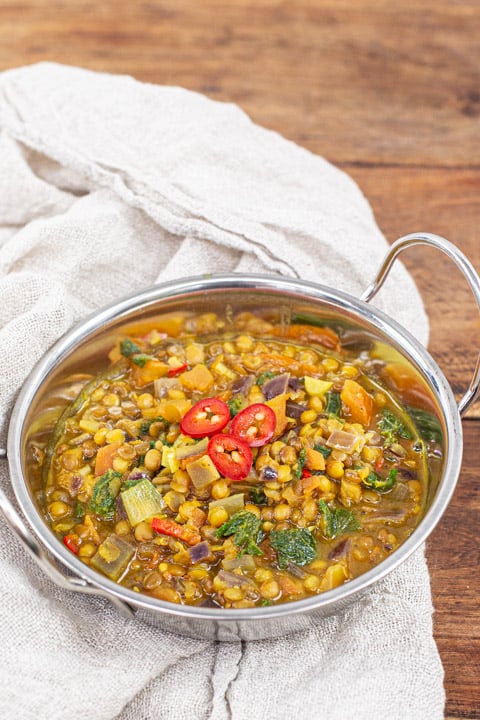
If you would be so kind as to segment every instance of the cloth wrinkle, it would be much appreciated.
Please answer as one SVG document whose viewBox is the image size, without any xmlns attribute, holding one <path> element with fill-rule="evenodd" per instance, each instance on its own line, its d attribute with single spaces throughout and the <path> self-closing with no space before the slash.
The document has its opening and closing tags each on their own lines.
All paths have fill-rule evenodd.
<svg viewBox="0 0 480 720">
<path fill-rule="evenodd" d="M 351 178 L 333 165 L 275 133 L 255 125 L 241 109 L 180 88 L 143 84 L 125 76 L 115 76 L 49 63 L 0 72 L 0 446 L 5 448 L 8 420 L 17 394 L 32 367 L 67 329 L 93 311 L 153 284 L 209 273 L 239 273 L 298 277 L 359 296 L 388 247 L 366 198 Z M 423 547 L 353 604 L 331 617 L 314 620 L 299 633 L 267 640 L 223 642 L 176 636 L 157 626 L 122 618 L 104 599 L 64 591 L 45 578 L 7 527 L 0 521 L 0 647 L 0 717 L 4 720 L 61 720 L 79 715 L 97 720 L 292 720 L 369 720 L 385 716 L 392 720 L 442 720 L 444 704 L 443 671 L 432 633 L 432 599 Z M 374 304 L 425 343 L 429 325 L 417 289 L 402 264 L 396 264 L 389 278 L 389 291 L 378 295 Z M 7 463 L 0 463 L 0 486 L 13 498 Z"/>
</svg>

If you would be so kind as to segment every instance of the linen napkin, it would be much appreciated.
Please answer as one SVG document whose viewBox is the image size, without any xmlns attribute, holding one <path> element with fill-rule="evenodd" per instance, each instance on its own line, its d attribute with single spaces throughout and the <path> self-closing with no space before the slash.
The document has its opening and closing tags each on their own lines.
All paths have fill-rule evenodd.
<svg viewBox="0 0 480 720">
<path fill-rule="evenodd" d="M 142 84 L 129 77 L 112 76 L 54 64 L 41 64 L 0 73 L 0 447 L 5 447 L 8 419 L 15 395 L 33 364 L 59 336 L 88 313 L 128 293 L 167 279 L 213 271 L 278 273 L 313 280 L 359 295 L 367 286 L 387 247 L 367 202 L 353 181 L 325 160 L 252 123 L 240 109 L 179 88 Z M 42 575 L 1 520 L 0 525 L 0 716 L 5 720 L 53 720 L 80 716 L 89 720 L 251 720 L 327 718 L 331 720 L 436 720 L 444 716 L 443 670 L 432 635 L 432 607 L 428 572 L 422 548 L 353 606 L 297 634 L 266 641 L 217 643 L 176 636 L 138 621 L 125 621 L 103 600 L 62 591 Z M 423 307 L 412 280 L 398 263 L 376 303 L 426 343 L 428 330 Z M 0 486 L 13 499 L 4 460 L 0 464 Z"/>
</svg>

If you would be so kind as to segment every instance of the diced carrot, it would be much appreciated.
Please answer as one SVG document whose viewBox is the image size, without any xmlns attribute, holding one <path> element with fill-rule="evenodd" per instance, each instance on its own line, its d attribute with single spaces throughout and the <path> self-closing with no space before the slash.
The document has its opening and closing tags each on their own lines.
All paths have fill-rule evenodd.
<svg viewBox="0 0 480 720">
<path fill-rule="evenodd" d="M 302 477 L 301 482 L 300 480 L 302 493 L 304 495 L 311 495 L 315 489 L 319 487 L 323 484 L 324 480 L 321 475 L 309 475 L 311 476 Z"/>
<path fill-rule="evenodd" d="M 357 382 L 348 378 L 345 382 L 340 394 L 342 402 L 348 407 L 352 420 L 366 426 L 370 426 L 374 411 L 374 402 L 372 398 L 362 386 Z"/>
<path fill-rule="evenodd" d="M 95 460 L 95 475 L 98 476 L 102 475 L 108 471 L 108 470 L 113 468 L 113 462 L 116 456 L 118 449 L 122 443 L 120 442 L 115 442 L 98 448 Z"/>
<path fill-rule="evenodd" d="M 276 423 L 273 438 L 278 437 L 282 435 L 287 425 L 286 406 L 288 395 L 286 393 L 275 396 L 264 403 L 274 411 L 276 418 Z"/>
<path fill-rule="evenodd" d="M 205 392 L 214 384 L 214 377 L 208 368 L 203 364 L 197 364 L 192 370 L 182 373 L 179 377 L 181 384 L 186 388 L 190 390 L 197 390 L 200 392 Z"/>
<path fill-rule="evenodd" d="M 305 464 L 308 469 L 313 470 L 323 471 L 325 468 L 325 459 L 323 455 L 318 451 L 312 448 L 308 447 L 306 449 L 306 462 Z"/>
</svg>

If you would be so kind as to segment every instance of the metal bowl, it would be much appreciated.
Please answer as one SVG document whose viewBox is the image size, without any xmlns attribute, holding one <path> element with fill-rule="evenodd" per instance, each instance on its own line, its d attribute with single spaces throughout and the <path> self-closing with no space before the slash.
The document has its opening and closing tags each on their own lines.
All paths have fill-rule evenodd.
<svg viewBox="0 0 480 720">
<path fill-rule="evenodd" d="M 480 362 L 476 367 L 470 387 L 458 405 L 444 375 L 422 345 L 396 322 L 368 304 L 383 283 L 395 259 L 405 248 L 420 244 L 432 246 L 446 253 L 463 272 L 480 308 L 480 280 L 468 260 L 449 242 L 435 235 L 408 235 L 392 245 L 373 283 L 359 299 L 324 286 L 275 276 L 247 275 L 222 275 L 188 278 L 157 286 L 122 300 L 98 313 L 70 331 L 53 346 L 35 367 L 21 390 L 11 416 L 6 453 L 12 483 L 18 503 L 34 533 L 30 532 L 4 494 L 0 490 L 0 508 L 17 536 L 51 579 L 67 590 L 106 596 L 125 617 L 141 619 L 177 633 L 217 640 L 247 639 L 252 640 L 283 635 L 306 627 L 352 602 L 398 566 L 425 541 L 445 511 L 458 479 L 462 458 L 462 437 L 461 416 L 477 396 L 480 380 Z M 55 387 L 73 373 L 82 371 L 108 350 L 120 333 L 141 323 L 151 322 L 157 315 L 172 311 L 217 312 L 228 323 L 232 313 L 248 309 L 272 310 L 286 324 L 294 314 L 306 313 L 336 324 L 341 323 L 371 340 L 387 344 L 393 354 L 415 372 L 429 395 L 443 431 L 444 456 L 440 479 L 430 487 L 426 512 L 411 536 L 389 557 L 371 570 L 338 588 L 310 598 L 269 607 L 242 609 L 222 609 L 178 605 L 138 594 L 113 582 L 81 562 L 57 538 L 46 523 L 32 484 L 27 459 L 29 442 L 38 428 L 38 419 L 45 416 Z"/>
</svg>

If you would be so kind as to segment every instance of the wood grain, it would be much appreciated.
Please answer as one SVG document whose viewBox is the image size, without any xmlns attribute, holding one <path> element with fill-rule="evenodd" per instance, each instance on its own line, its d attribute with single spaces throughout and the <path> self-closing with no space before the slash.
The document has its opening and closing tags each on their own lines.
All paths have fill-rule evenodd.
<svg viewBox="0 0 480 720">
<path fill-rule="evenodd" d="M 431 231 L 445 236 L 457 244 L 480 270 L 478 231 L 480 212 L 480 6 L 477 0 L 438 0 L 434 3 L 406 0 L 402 3 L 378 0 L 193 0 L 121 2 L 72 0 L 0 0 L 0 70 L 46 59 L 114 73 L 128 73 L 143 81 L 183 86 L 222 101 L 239 103 L 253 119 L 338 164 L 357 181 L 372 204 L 378 224 L 389 240 L 413 231 Z M 445 668 L 447 715 L 463 718 L 480 718 L 479 664 L 480 658 L 479 569 L 479 495 L 480 457 L 477 451 L 480 411 L 478 402 L 465 422 L 465 450 L 462 476 L 450 507 L 427 545 L 435 607 L 435 634 Z M 478 349 L 480 325 L 475 303 L 460 274 L 440 255 L 417 249 L 404 258 L 421 289 L 431 321 L 431 352 L 449 379 L 457 396 L 462 395 L 470 380 Z"/>
</svg>

